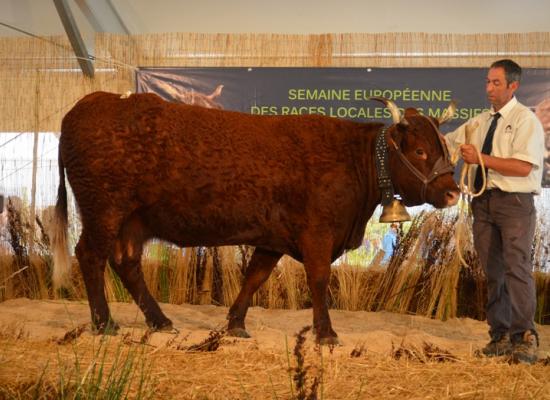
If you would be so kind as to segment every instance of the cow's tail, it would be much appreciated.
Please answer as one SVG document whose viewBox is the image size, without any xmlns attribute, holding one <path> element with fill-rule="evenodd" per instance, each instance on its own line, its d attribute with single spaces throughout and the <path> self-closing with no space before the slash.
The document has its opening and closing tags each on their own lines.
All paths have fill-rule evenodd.
<svg viewBox="0 0 550 400">
<path fill-rule="evenodd" d="M 65 287 L 69 287 L 70 281 L 71 263 L 69 255 L 68 242 L 68 233 L 67 191 L 66 190 L 64 165 L 60 149 L 58 158 L 59 170 L 59 182 L 57 202 L 56 204 L 52 235 L 53 271 L 52 278 L 54 289 Z"/>
</svg>

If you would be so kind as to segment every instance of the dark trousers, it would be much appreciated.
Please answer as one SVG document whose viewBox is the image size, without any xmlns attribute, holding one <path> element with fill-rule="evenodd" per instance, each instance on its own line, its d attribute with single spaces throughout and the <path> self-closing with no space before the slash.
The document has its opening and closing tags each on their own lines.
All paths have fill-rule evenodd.
<svg viewBox="0 0 550 400">
<path fill-rule="evenodd" d="M 533 194 L 527 193 L 510 193 L 497 190 L 490 190 L 472 200 L 474 245 L 486 274 L 488 283 L 488 300 L 486 309 L 490 336 L 498 339 L 503 333 L 509 333 L 513 340 L 526 330 L 535 330 L 534 323 L 536 304 L 536 289 L 532 271 L 532 250 L 536 219 Z"/>
</svg>

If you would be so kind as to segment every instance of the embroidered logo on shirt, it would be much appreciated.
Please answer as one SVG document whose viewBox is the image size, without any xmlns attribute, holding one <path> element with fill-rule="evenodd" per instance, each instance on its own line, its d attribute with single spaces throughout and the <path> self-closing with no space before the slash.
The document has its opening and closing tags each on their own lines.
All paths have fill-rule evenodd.
<svg viewBox="0 0 550 400">
<path fill-rule="evenodd" d="M 505 128 L 505 133 L 512 133 L 512 127 L 511 125 L 507 125 Z"/>
</svg>

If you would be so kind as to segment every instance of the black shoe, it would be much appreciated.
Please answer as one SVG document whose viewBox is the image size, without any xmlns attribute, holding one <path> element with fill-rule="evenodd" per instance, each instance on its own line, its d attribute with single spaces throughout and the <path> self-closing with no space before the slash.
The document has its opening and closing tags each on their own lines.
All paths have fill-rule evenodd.
<svg viewBox="0 0 550 400">
<path fill-rule="evenodd" d="M 510 336 L 506 333 L 498 337 L 492 338 L 491 340 L 481 351 L 482 354 L 488 357 L 492 357 L 508 355 L 512 354 L 512 344 L 510 340 Z"/>
<path fill-rule="evenodd" d="M 524 332 L 520 339 L 517 342 L 513 343 L 512 356 L 512 361 L 515 363 L 532 364 L 536 363 L 538 359 L 537 355 L 538 345 L 538 338 L 535 332 L 529 330 Z"/>
</svg>

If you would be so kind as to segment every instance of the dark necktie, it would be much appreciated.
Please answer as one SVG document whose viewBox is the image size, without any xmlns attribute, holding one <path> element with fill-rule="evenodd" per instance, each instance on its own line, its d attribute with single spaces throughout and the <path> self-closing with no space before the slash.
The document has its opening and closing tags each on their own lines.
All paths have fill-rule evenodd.
<svg viewBox="0 0 550 400">
<path fill-rule="evenodd" d="M 493 119 L 490 126 L 483 144 L 482 153 L 490 155 L 491 154 L 494 134 L 497 126 L 497 121 L 502 115 L 498 112 L 494 114 Z M 478 166 L 475 177 L 474 183 L 474 187 L 476 192 L 480 190 L 482 185 L 482 175 L 481 168 L 478 164 Z M 487 168 L 485 168 L 486 175 L 487 177 Z"/>
</svg>

